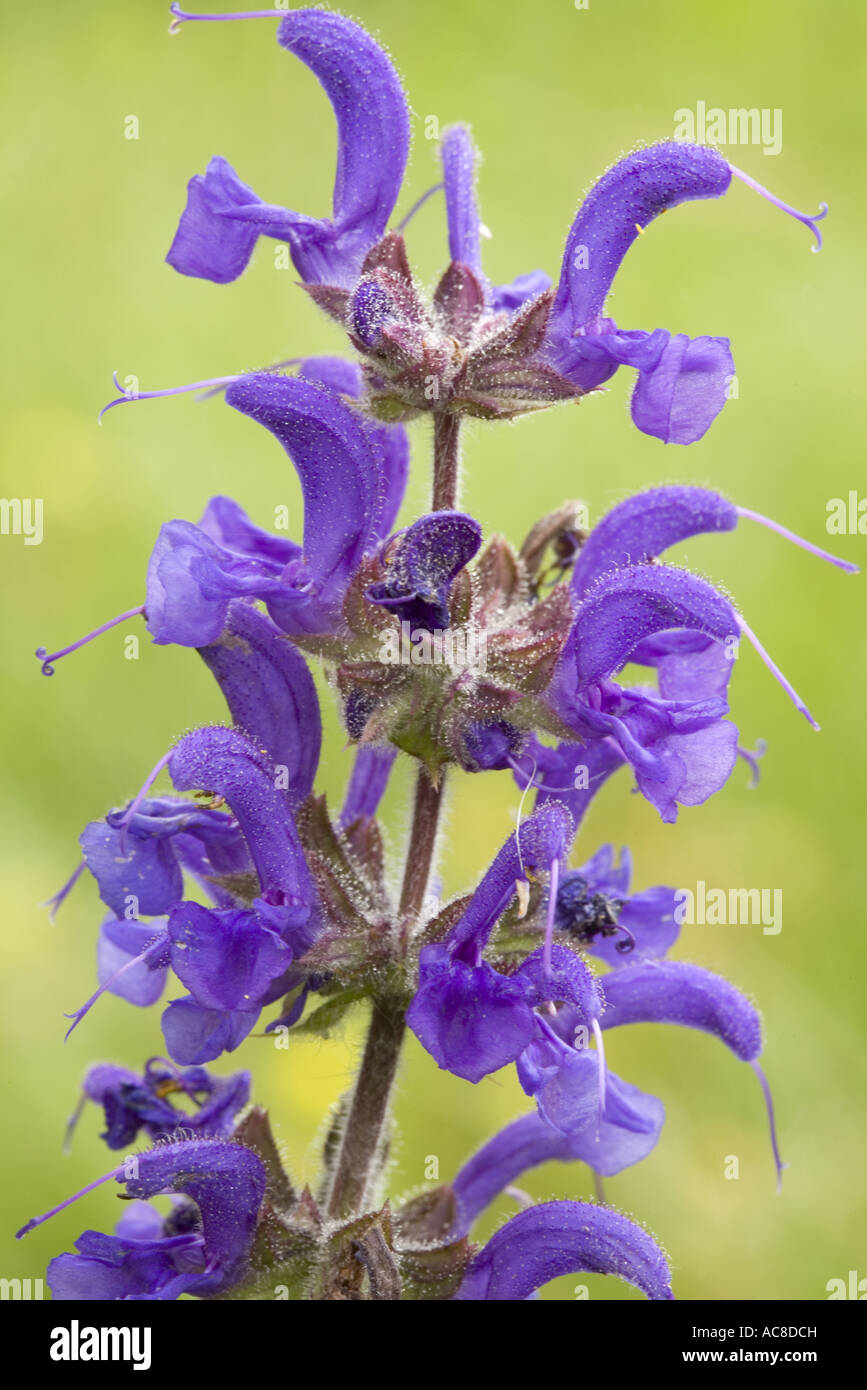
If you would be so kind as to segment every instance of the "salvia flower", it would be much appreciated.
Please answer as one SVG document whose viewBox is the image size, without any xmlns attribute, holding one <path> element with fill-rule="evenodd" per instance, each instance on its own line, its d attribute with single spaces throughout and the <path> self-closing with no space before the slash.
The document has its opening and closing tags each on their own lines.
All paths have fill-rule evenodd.
<svg viewBox="0 0 867 1390">
<path fill-rule="evenodd" d="M 87 1230 L 76 1244 L 77 1253 L 57 1256 L 49 1265 L 47 1278 L 55 1300 L 174 1300 L 184 1293 L 202 1296 L 222 1292 L 239 1281 L 246 1269 L 267 1179 L 262 1159 L 245 1146 L 225 1140 L 195 1138 L 162 1145 L 128 1160 L 77 1195 L 112 1180 L 124 1186 L 126 1196 L 138 1200 L 113 1237 Z M 146 1201 L 160 1193 L 189 1199 L 164 1220 Z M 19 1238 L 68 1205 L 72 1198 L 21 1228 Z"/>
<path fill-rule="evenodd" d="M 89 1068 L 70 1131 L 88 1102 L 101 1107 L 110 1150 L 154 1140 L 77 1195 L 115 1181 L 131 1202 L 113 1235 L 88 1230 L 48 1267 L 56 1300 L 271 1299 L 278 1284 L 299 1300 L 528 1300 L 552 1277 L 585 1271 L 619 1276 L 654 1301 L 673 1297 L 667 1256 L 644 1228 L 606 1204 L 529 1199 L 481 1248 L 470 1239 L 477 1217 L 524 1173 L 545 1162 L 584 1163 L 601 1179 L 642 1161 L 661 1139 L 664 1104 L 608 1069 L 605 1033 L 630 1024 L 671 1024 L 713 1035 L 756 1072 L 765 1099 L 778 1178 L 782 1170 L 757 1008 L 727 979 L 669 954 L 680 936 L 675 891 L 664 884 L 633 892 L 630 855 L 606 845 L 572 868 L 573 843 L 599 788 L 622 767 L 666 823 L 721 789 L 741 756 L 756 768 L 731 716 L 729 688 L 741 640 L 750 642 L 799 712 L 819 726 L 727 592 L 667 558 L 682 540 L 756 522 L 848 572 L 856 568 L 720 493 L 691 485 L 654 487 L 618 503 L 589 531 L 571 502 L 535 523 L 519 550 L 458 507 L 460 416 L 500 421 L 599 391 L 622 366 L 636 372 L 631 418 L 641 431 L 672 444 L 699 441 L 722 408 L 735 370 L 728 338 L 620 327 L 605 311 L 623 257 L 661 214 L 687 201 L 722 198 L 736 177 L 819 234 L 816 218 L 789 208 L 710 148 L 671 141 L 632 151 L 601 176 L 573 217 L 557 283 L 536 269 L 496 286 L 484 271 L 473 137 L 460 122 L 442 131 L 440 181 L 395 225 L 409 149 L 409 108 L 391 59 L 356 23 L 320 8 L 195 16 L 172 4 L 173 25 L 260 16 L 277 20 L 277 43 L 316 76 L 336 114 L 338 153 L 331 215 L 317 217 L 264 200 L 218 155 L 193 180 L 167 260 L 177 272 L 225 284 L 243 274 L 261 235 L 286 243 L 305 291 L 340 328 L 355 358 L 309 357 L 161 391 L 122 394 L 108 405 L 202 388 L 272 433 L 296 469 L 304 502 L 303 530 L 292 536 L 259 527 L 233 498 L 213 496 L 197 523 L 175 518 L 162 525 L 147 567 L 144 601 L 59 652 L 37 651 L 43 670 L 115 624 L 142 616 L 154 644 L 193 647 L 221 687 L 229 719 L 185 732 L 158 761 L 135 797 L 84 827 L 79 865 L 51 903 L 57 909 L 86 870 L 107 910 L 97 942 L 97 990 L 71 1017 L 70 1033 L 105 991 L 147 1008 L 175 981 L 161 1019 L 167 1058 L 151 1057 L 141 1073 L 107 1062 Z M 265 1032 L 327 1034 L 360 1000 L 371 1000 L 370 1026 L 357 1080 L 328 1127 L 316 1189 L 296 1193 L 263 1110 L 249 1106 L 250 1073 L 214 1077 L 205 1065 L 242 1045 L 274 1004 Z M 385 1200 L 389 1104 L 406 1023 L 440 1067 L 474 1084 L 510 1065 L 533 1108 L 497 1133 L 446 1183 L 393 1206 Z M 444 782 L 455 770 L 510 770 L 522 791 L 516 827 L 467 895 L 442 905 L 436 865 Z M 319 661 L 336 696 L 355 759 L 337 812 L 317 790 L 323 726 L 311 661 Z M 378 811 L 399 751 L 415 759 L 417 779 L 401 886 L 394 885 Z M 431 193 L 443 191 L 449 261 L 430 295 L 417 285 L 403 232 Z M 402 422 L 424 412 L 434 418 L 432 510 L 402 524 L 410 451 Z M 158 1195 L 172 1198 L 167 1216 L 149 1204 Z"/>
<path fill-rule="evenodd" d="M 232 1133 L 237 1115 L 250 1099 L 250 1073 L 241 1071 L 225 1078 L 213 1076 L 203 1067 L 179 1068 L 161 1058 L 150 1058 L 142 1075 L 112 1064 L 98 1064 L 90 1068 L 84 1078 L 81 1106 L 88 1100 L 102 1106 L 106 1127 L 102 1137 L 110 1149 L 127 1150 L 142 1129 L 154 1140 L 174 1135 L 178 1130 L 213 1136 L 227 1136 Z M 175 1099 L 185 1102 L 194 1108 L 184 1109 L 174 1104 Z M 70 1124 L 70 1132 L 80 1113 L 80 1105 Z"/>
</svg>

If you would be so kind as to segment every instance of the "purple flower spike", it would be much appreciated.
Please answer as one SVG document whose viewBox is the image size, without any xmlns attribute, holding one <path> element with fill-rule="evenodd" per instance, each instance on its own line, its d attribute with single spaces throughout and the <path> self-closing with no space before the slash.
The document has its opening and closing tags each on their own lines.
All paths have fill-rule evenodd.
<svg viewBox="0 0 867 1390">
<path fill-rule="evenodd" d="M 246 603 L 235 601 L 229 607 L 225 630 L 218 642 L 198 651 L 221 687 L 236 726 L 267 752 L 275 765 L 285 770 L 286 790 L 290 806 L 297 807 L 310 795 L 319 760 L 321 741 L 321 719 L 315 685 L 304 659 L 267 617 Z"/>
<path fill-rule="evenodd" d="M 659 214 L 685 201 L 722 196 L 729 187 L 732 170 L 716 150 L 680 142 L 665 142 L 637 152 L 618 162 L 597 182 L 582 205 L 567 238 L 559 283 L 548 330 L 546 354 L 555 368 L 585 391 L 603 385 L 622 364 L 636 368 L 639 374 L 631 405 L 635 426 L 667 443 L 690 444 L 701 438 L 723 406 L 735 370 L 727 338 L 689 338 L 658 329 L 653 332 L 621 330 L 602 313 L 612 281 L 629 247 Z"/>
<path fill-rule="evenodd" d="M 387 578 L 368 587 L 365 594 L 369 601 L 387 608 L 414 627 L 432 631 L 449 627 L 448 595 L 452 582 L 478 551 L 482 538 L 482 527 L 471 517 L 460 512 L 443 511 L 430 513 L 416 521 L 395 543 L 393 554 L 386 558 L 388 573 Z"/>
<path fill-rule="evenodd" d="M 314 8 L 293 11 L 280 20 L 277 42 L 307 65 L 320 82 L 334 109 L 338 130 L 338 157 L 331 219 L 315 219 L 262 201 L 220 156 L 212 159 L 204 176 L 194 176 L 188 187 L 188 201 L 166 261 L 181 273 L 224 283 L 242 274 L 260 234 L 287 241 L 297 270 L 305 282 L 349 286 L 356 280 L 366 253 L 383 235 L 401 186 L 409 147 L 409 122 L 406 101 L 396 73 L 386 54 L 362 29 L 344 17 Z M 175 10 L 176 20 L 242 18 L 246 16 L 193 16 Z"/>
<path fill-rule="evenodd" d="M 455 1299 L 466 1301 L 514 1301 L 526 1299 L 547 1282 L 563 1274 L 586 1272 L 614 1275 L 637 1287 L 651 1300 L 672 1300 L 670 1273 L 664 1252 L 644 1230 L 622 1215 L 608 1208 L 568 1200 L 537 1205 L 508 1220 L 475 1258 Z"/>
</svg>

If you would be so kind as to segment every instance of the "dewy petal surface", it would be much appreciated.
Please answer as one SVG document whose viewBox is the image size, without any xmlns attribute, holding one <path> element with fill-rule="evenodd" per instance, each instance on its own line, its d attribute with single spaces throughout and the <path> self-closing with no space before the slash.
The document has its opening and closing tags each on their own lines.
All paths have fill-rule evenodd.
<svg viewBox="0 0 867 1390">
<path fill-rule="evenodd" d="M 760 1053 L 762 1046 L 761 1021 L 757 1010 L 737 988 L 721 977 L 700 967 L 683 962 L 661 961 L 628 966 L 604 977 L 603 988 L 607 1006 L 600 1020 L 603 1030 L 629 1023 L 670 1023 L 697 1029 L 715 1035 L 743 1061 L 754 1061 Z"/>
<path fill-rule="evenodd" d="M 264 426 L 279 440 L 293 461 L 300 478 L 304 500 L 304 559 L 313 581 L 316 597 L 326 603 L 339 599 L 374 535 L 380 506 L 380 474 L 378 462 L 364 425 L 358 415 L 332 392 L 305 380 L 259 373 L 240 378 L 226 390 L 226 403 Z"/>
<path fill-rule="evenodd" d="M 199 649 L 199 653 L 221 687 L 236 725 L 268 753 L 275 765 L 285 769 L 287 798 L 295 808 L 310 794 L 318 765 L 321 743 L 321 720 L 315 684 L 303 656 L 282 636 L 270 619 L 246 603 L 234 601 L 229 607 L 225 629 L 217 643 Z"/>
<path fill-rule="evenodd" d="M 609 289 L 627 250 L 658 215 L 685 201 L 719 197 L 727 191 L 732 175 L 726 160 L 714 149 L 671 140 L 641 149 L 619 161 L 600 178 L 583 201 L 567 238 L 553 316 L 569 333 L 592 322 L 601 314 Z"/>
<path fill-rule="evenodd" d="M 688 486 L 665 486 L 641 492 L 618 504 L 603 516 L 582 546 L 573 570 L 571 582 L 576 597 L 582 597 L 602 575 L 611 570 L 644 562 L 661 555 L 673 544 L 702 533 L 733 530 L 739 521 L 736 507 L 719 494 L 703 488 Z"/>
<path fill-rule="evenodd" d="M 475 1258 L 456 1297 L 465 1301 L 522 1301 L 552 1279 L 564 1274 L 588 1272 L 616 1275 L 640 1289 L 651 1300 L 672 1300 L 669 1269 L 663 1251 L 643 1229 L 610 1208 L 569 1201 L 543 1203 L 517 1214 L 500 1229 Z"/>
</svg>

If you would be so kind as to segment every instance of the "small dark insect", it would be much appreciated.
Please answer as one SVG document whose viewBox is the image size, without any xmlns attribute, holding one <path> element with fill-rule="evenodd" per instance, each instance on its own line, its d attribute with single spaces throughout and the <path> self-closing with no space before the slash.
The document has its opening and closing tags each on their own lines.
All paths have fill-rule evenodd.
<svg viewBox="0 0 867 1390">
<path fill-rule="evenodd" d="M 634 939 L 627 929 L 619 924 L 618 917 L 623 905 L 621 901 L 600 892 L 591 892 L 586 880 L 578 872 L 565 876 L 558 892 L 555 917 L 556 925 L 578 941 L 589 943 L 597 936 L 610 937 L 618 933 L 624 933 L 624 941 L 617 943 L 617 950 L 625 952 L 634 948 Z"/>
</svg>

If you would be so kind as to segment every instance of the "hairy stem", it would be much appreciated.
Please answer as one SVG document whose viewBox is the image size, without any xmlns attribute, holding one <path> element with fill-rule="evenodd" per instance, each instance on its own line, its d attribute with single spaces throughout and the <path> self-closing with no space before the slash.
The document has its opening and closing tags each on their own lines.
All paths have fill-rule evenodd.
<svg viewBox="0 0 867 1390">
<path fill-rule="evenodd" d="M 433 510 L 453 510 L 457 503 L 459 463 L 459 441 L 461 416 L 437 411 L 434 415 L 434 455 Z"/>
<path fill-rule="evenodd" d="M 382 997 L 374 999 L 367 1039 L 347 1120 L 342 1137 L 328 1204 L 328 1213 L 334 1219 L 349 1219 L 361 1211 L 377 1163 L 388 1118 L 390 1098 L 398 1067 L 405 1028 L 403 1000 Z"/>
<path fill-rule="evenodd" d="M 412 828 L 408 847 L 399 907 L 401 919 L 417 916 L 421 912 L 434 860 L 444 788 L 444 771 L 436 787 L 424 769 L 419 769 L 416 784 Z"/>
<path fill-rule="evenodd" d="M 368 1034 L 355 1088 L 342 1134 L 329 1196 L 328 1210 L 331 1217 L 348 1219 L 362 1210 L 382 1149 L 383 1139 L 388 1121 L 391 1095 L 398 1068 L 405 1028 L 403 999 L 385 995 L 374 999 Z M 400 902 L 401 917 L 418 914 L 422 908 L 433 862 L 443 791 L 442 782 L 435 788 L 424 769 L 419 769 L 415 805 Z"/>
</svg>

